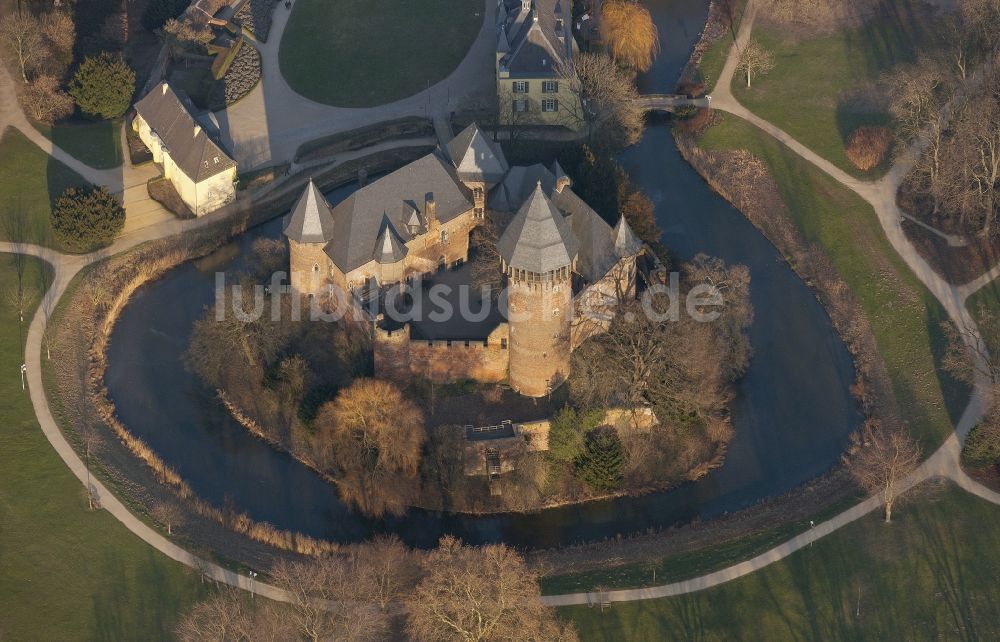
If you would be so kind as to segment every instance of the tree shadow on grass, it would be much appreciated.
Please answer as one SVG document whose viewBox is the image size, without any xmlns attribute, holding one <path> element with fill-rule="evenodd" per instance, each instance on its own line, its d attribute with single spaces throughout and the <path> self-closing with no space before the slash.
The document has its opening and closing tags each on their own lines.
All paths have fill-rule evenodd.
<svg viewBox="0 0 1000 642">
<path fill-rule="evenodd" d="M 166 564 L 172 564 L 149 547 L 140 544 L 141 551 L 126 564 L 126 559 L 110 550 L 105 551 L 100 562 L 101 585 L 96 587 L 92 598 L 95 626 L 93 639 L 102 641 L 172 639 L 174 627 L 185 610 L 206 592 L 200 583 L 186 582 L 188 591 L 177 585 L 177 578 L 168 576 Z"/>
<path fill-rule="evenodd" d="M 927 309 L 927 327 L 937 382 L 941 390 L 945 406 L 950 420 L 953 425 L 957 425 L 970 400 L 973 388 L 968 384 L 953 377 L 943 367 L 942 362 L 948 346 L 947 340 L 942 327 L 942 323 L 951 323 L 943 307 L 934 300 L 930 300 Z M 932 299 L 932 295 L 926 294 L 927 299 Z"/>
</svg>

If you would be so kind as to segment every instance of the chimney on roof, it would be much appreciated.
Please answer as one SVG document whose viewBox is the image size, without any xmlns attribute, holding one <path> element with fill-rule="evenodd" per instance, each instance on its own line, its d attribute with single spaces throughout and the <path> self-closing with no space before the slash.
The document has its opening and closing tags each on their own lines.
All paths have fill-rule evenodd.
<svg viewBox="0 0 1000 642">
<path fill-rule="evenodd" d="M 168 85 L 166 81 L 164 81 L 161 85 L 161 89 L 162 95 L 166 95 L 166 94 L 168 90 Z"/>
<path fill-rule="evenodd" d="M 424 214 L 429 228 L 436 226 L 439 224 L 436 214 L 436 203 L 434 199 L 433 193 L 427 193 L 425 197 L 425 205 Z"/>
</svg>

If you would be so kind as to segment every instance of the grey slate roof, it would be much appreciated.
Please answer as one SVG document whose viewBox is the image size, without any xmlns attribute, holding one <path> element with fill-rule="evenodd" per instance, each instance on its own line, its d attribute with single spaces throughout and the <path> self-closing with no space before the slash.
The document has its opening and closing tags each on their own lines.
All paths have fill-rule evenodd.
<svg viewBox="0 0 1000 642">
<path fill-rule="evenodd" d="M 552 205 L 538 181 L 535 189 L 521 207 L 498 241 L 497 247 L 501 256 L 508 266 L 540 274 L 544 274 L 571 265 L 578 255 L 579 243 L 560 211 Z"/>
<path fill-rule="evenodd" d="M 623 216 L 619 220 L 614 229 L 614 245 L 617 255 L 622 258 L 638 254 L 642 247 L 642 243 L 635 234 Z"/>
<path fill-rule="evenodd" d="M 459 178 L 469 182 L 482 181 L 492 184 L 498 183 L 506 173 L 509 167 L 501 148 L 480 131 L 476 124 L 472 123 L 448 143 L 446 151 L 457 171 Z"/>
<path fill-rule="evenodd" d="M 331 239 L 324 250 L 338 268 L 346 273 L 372 261 L 374 246 L 382 231 L 384 217 L 389 219 L 399 239 L 405 243 L 415 236 L 406 229 L 415 208 L 426 226 L 426 200 L 429 195 L 436 204 L 436 218 L 444 224 L 472 208 L 471 195 L 458 178 L 455 168 L 437 150 L 359 189 L 332 210 L 334 229 Z"/>
<path fill-rule="evenodd" d="M 579 245 L 576 271 L 592 283 L 604 276 L 618 260 L 611 226 L 584 201 L 568 187 L 559 192 L 555 190 L 555 174 L 540 163 L 530 166 L 513 166 L 504 179 L 490 194 L 489 207 L 503 211 L 517 211 L 528 198 L 539 183 L 550 203 L 562 213 Z"/>
<path fill-rule="evenodd" d="M 283 226 L 283 233 L 289 238 L 299 243 L 325 243 L 332 239 L 334 230 L 334 218 L 329 204 L 311 179 L 309 183 L 290 213 L 285 219 Z"/>
<path fill-rule="evenodd" d="M 221 149 L 208 135 L 200 124 L 196 123 L 189 106 L 185 104 L 165 81 L 156 87 L 135 104 L 136 111 L 165 145 L 171 158 L 183 172 L 196 183 L 236 167 L 236 162 Z"/>
<path fill-rule="evenodd" d="M 403 259 L 406 255 L 408 251 L 403 240 L 393 225 L 387 213 L 383 216 L 380 232 L 376 240 L 373 257 L 378 263 L 385 264 L 391 264 Z"/>
<path fill-rule="evenodd" d="M 502 27 L 509 49 L 501 60 L 501 64 L 510 72 L 511 77 L 558 76 L 560 64 L 569 62 L 573 55 L 574 40 L 571 30 L 570 0 L 532 0 L 527 11 L 522 0 L 503 0 L 499 8 L 498 22 Z"/>
</svg>

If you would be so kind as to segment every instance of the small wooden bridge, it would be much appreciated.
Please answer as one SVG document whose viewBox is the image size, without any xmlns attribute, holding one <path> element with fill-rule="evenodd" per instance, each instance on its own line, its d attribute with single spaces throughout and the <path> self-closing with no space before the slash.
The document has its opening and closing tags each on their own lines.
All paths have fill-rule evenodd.
<svg viewBox="0 0 1000 642">
<path fill-rule="evenodd" d="M 711 98 L 707 96 L 696 98 L 691 98 L 685 95 L 671 94 L 646 94 L 639 97 L 636 102 L 646 111 L 673 112 L 682 107 L 698 107 L 709 108 L 711 105 Z"/>
</svg>

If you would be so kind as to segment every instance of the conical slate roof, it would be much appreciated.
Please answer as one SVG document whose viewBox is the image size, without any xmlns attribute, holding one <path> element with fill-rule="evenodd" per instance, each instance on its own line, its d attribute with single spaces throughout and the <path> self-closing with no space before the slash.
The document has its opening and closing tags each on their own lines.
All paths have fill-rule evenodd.
<svg viewBox="0 0 1000 642">
<path fill-rule="evenodd" d="M 510 52 L 510 47 L 509 42 L 507 38 L 505 29 L 501 28 L 498 38 L 497 51 L 498 53 L 502 53 L 504 54 Z"/>
<path fill-rule="evenodd" d="M 635 255 L 639 253 L 642 247 L 642 243 L 634 233 L 623 216 L 619 220 L 613 232 L 614 245 L 615 251 L 618 256 L 623 258 Z"/>
<path fill-rule="evenodd" d="M 476 124 L 472 123 L 447 144 L 447 153 L 455 168 L 460 179 L 467 182 L 482 181 L 488 183 L 497 183 L 501 181 L 509 168 L 508 164 L 502 150 L 480 131 Z"/>
<path fill-rule="evenodd" d="M 392 224 L 387 214 L 384 214 L 379 234 L 377 238 L 373 254 L 374 260 L 379 263 L 384 264 L 394 263 L 404 258 L 408 251 L 404 242 Z"/>
<path fill-rule="evenodd" d="M 546 196 L 539 182 L 531 195 L 524 203 L 501 237 L 497 246 L 503 260 L 511 267 L 541 274 L 572 265 L 579 249 L 579 243 L 562 214 L 552 204 Z"/>
<path fill-rule="evenodd" d="M 560 180 L 566 180 L 571 186 L 572 182 L 570 178 L 563 169 L 560 164 L 558 160 L 556 160 L 553 165 L 551 169 L 552 174 L 554 175 L 556 184 L 560 183 Z"/>
<path fill-rule="evenodd" d="M 285 221 L 283 232 L 290 239 L 300 243 L 325 243 L 333 237 L 334 219 L 331 208 L 325 198 L 310 178 L 309 184 Z"/>
</svg>

